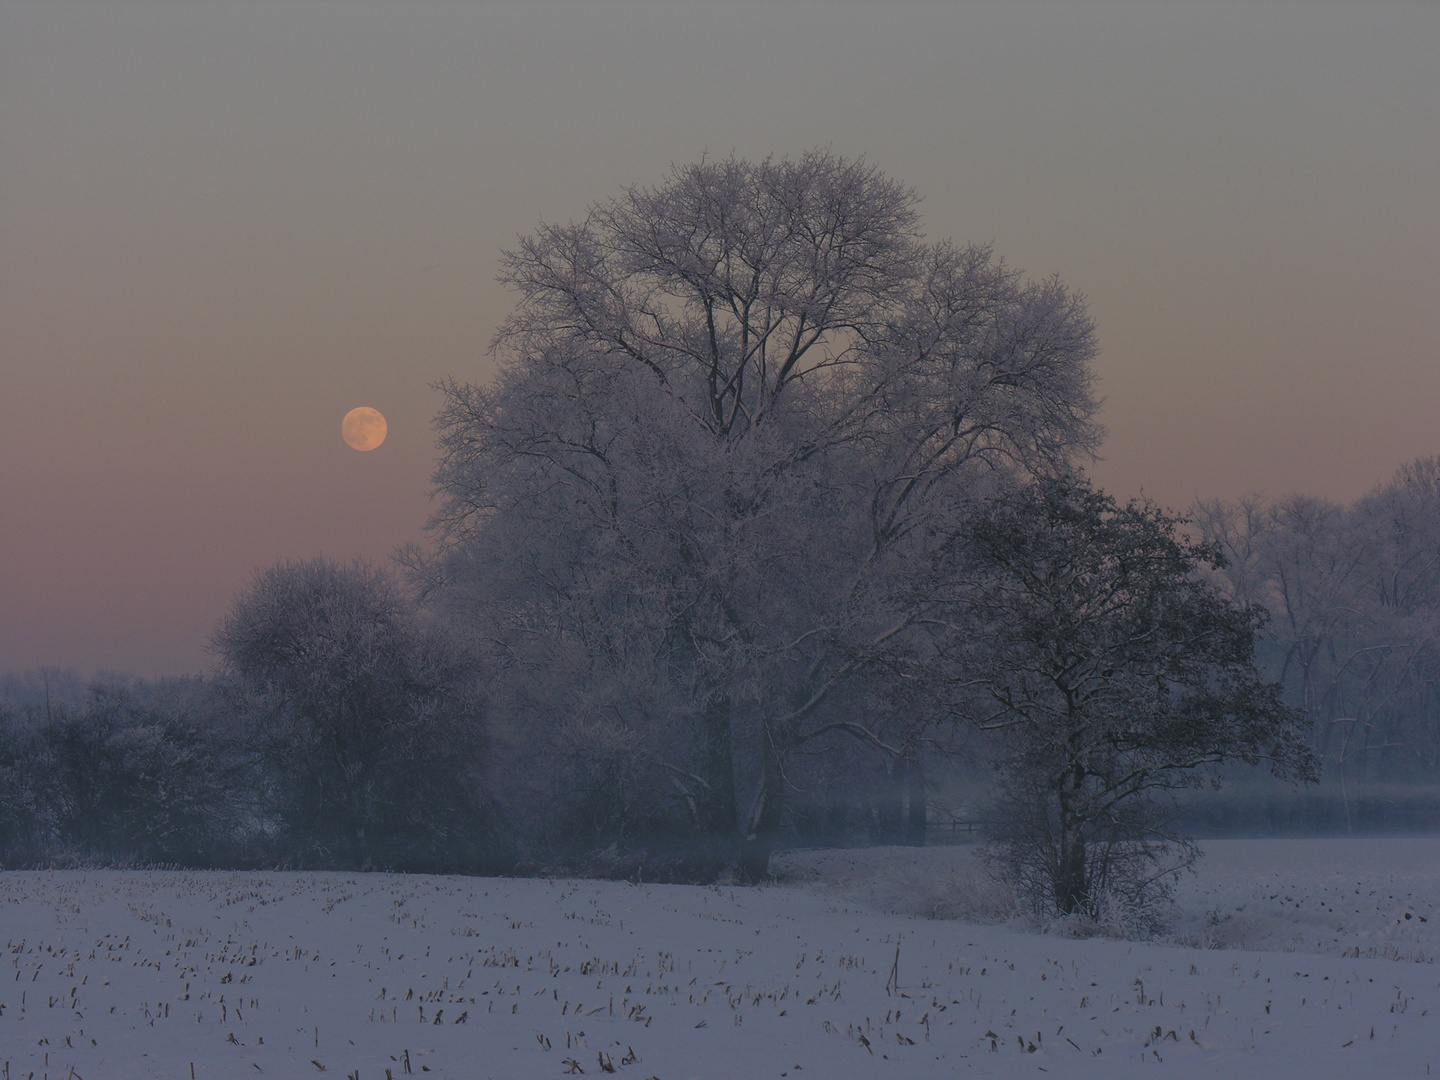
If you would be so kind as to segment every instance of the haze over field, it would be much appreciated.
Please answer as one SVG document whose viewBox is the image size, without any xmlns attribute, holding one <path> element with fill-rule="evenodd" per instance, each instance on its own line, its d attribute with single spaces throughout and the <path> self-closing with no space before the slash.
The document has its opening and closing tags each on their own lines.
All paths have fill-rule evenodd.
<svg viewBox="0 0 1440 1080">
<path fill-rule="evenodd" d="M 1440 401 L 1440 217 L 1437 213 L 1440 13 L 1433 5 L 947 5 L 542 4 L 450 6 L 146 4 L 0 4 L 0 570 L 0 671 L 53 664 L 164 675 L 206 668 L 209 631 L 253 569 L 286 557 L 385 555 L 421 535 L 434 452 L 432 380 L 488 378 L 487 342 L 515 300 L 493 278 L 515 237 L 700 157 L 794 155 L 816 146 L 867 160 L 921 192 L 928 236 L 985 242 L 1036 278 L 1053 273 L 1087 297 L 1099 331 L 1098 388 L 1109 433 L 1094 477 L 1121 496 L 1143 490 L 1180 509 L 1196 498 L 1300 490 L 1348 501 L 1387 478 L 1398 464 L 1440 451 L 1434 418 Z M 389 420 L 385 445 L 358 455 L 339 438 L 339 418 L 365 404 Z"/>
</svg>

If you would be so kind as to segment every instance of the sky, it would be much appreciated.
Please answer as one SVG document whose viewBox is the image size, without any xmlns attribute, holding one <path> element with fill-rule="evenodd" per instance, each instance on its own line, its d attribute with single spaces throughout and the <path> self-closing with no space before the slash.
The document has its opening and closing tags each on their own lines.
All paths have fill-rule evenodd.
<svg viewBox="0 0 1440 1080">
<path fill-rule="evenodd" d="M 542 221 L 558 221 L 703 155 L 788 156 L 816 147 L 865 160 L 918 190 L 928 236 L 986 243 L 1032 276 L 1056 275 L 1087 298 L 1102 348 L 1096 367 L 1108 437 L 1092 473 L 1107 489 L 1183 509 L 1198 498 L 1305 492 L 1345 502 L 1367 492 L 1405 462 L 1440 450 L 1440 3 L 871 3 L 272 3 L 0 2 L 0 671 L 52 665 L 154 676 L 204 672 L 213 625 L 259 567 L 315 555 L 386 560 L 399 544 L 425 541 L 438 378 L 491 378 L 490 338 L 514 299 L 496 279 L 501 251 Z M 380 449 L 360 454 L 341 441 L 340 418 L 362 404 L 383 412 L 390 432 Z"/>
</svg>

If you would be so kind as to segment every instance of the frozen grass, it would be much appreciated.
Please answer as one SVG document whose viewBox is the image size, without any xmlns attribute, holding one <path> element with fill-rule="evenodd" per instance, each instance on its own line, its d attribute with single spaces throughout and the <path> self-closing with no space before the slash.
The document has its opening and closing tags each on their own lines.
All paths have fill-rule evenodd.
<svg viewBox="0 0 1440 1080">
<path fill-rule="evenodd" d="M 1205 854 L 1195 875 L 1183 878 L 1177 891 L 1178 916 L 1174 925 L 1178 940 L 1207 947 L 1305 952 L 1428 963 L 1440 956 L 1440 837 L 1379 839 L 1255 840 L 1208 841 L 1202 845 Z"/>
<path fill-rule="evenodd" d="M 139 1077 L 244 1077 L 330 1074 L 369 1080 L 410 1075 L 511 1078 L 620 1073 L 637 1078 L 1040 1076 L 1101 1077 L 1420 1077 L 1440 1068 L 1440 965 L 1381 959 L 1385 955 L 1430 959 L 1439 841 L 1211 843 L 1211 857 L 1181 895 L 1182 933 L 1210 933 L 1207 944 L 1261 946 L 1269 951 L 1072 939 L 927 914 L 996 918 L 1004 898 L 976 893 L 967 849 L 800 853 L 780 861 L 789 886 L 754 889 L 628 885 L 624 883 L 321 874 L 18 872 L 0 874 L 0 937 L 7 943 L 0 975 L 0 1065 L 13 1080 Z"/>
<path fill-rule="evenodd" d="M 1178 882 L 1170 942 L 1194 947 L 1318 953 L 1430 963 L 1440 956 L 1440 837 L 1205 841 L 1196 873 L 1184 875 Z M 974 846 L 923 849 L 883 848 L 803 851 L 783 855 L 774 862 L 783 881 L 889 913 L 990 922 L 1013 921 L 1014 904 L 981 869 Z"/>
</svg>

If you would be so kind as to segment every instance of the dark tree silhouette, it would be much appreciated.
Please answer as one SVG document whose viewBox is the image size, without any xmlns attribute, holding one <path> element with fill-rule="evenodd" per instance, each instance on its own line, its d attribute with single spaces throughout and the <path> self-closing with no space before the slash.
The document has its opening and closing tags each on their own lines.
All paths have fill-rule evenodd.
<svg viewBox="0 0 1440 1080">
<path fill-rule="evenodd" d="M 1198 572 L 1220 561 L 1215 548 L 1185 538 L 1181 521 L 1142 501 L 1121 505 L 1080 478 L 1044 480 L 988 505 L 963 538 L 976 631 L 964 646 L 969 689 L 965 709 L 977 724 L 997 734 L 1003 747 L 1004 809 L 1000 851 L 1024 892 L 1041 907 L 1063 914 L 1092 913 L 1107 893 L 1133 902 L 1187 859 L 1166 862 L 1163 794 L 1199 783 L 1211 768 L 1229 761 L 1268 762 L 1276 775 L 1310 781 L 1316 773 L 1298 712 L 1281 704 L 1278 686 L 1264 681 L 1256 669 L 1254 643 L 1264 612 L 1226 599 Z"/>
</svg>

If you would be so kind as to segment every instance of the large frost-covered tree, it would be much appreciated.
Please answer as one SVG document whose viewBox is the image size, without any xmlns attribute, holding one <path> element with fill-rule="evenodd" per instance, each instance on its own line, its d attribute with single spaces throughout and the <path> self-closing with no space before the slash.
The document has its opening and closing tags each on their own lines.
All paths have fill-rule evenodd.
<svg viewBox="0 0 1440 1080">
<path fill-rule="evenodd" d="M 657 188 L 632 187 L 571 225 L 544 225 L 504 255 L 504 275 L 519 301 L 492 344 L 501 366 L 493 385 L 445 383 L 434 530 L 439 550 L 421 566 L 432 590 L 490 651 L 517 742 L 540 754 L 543 733 L 576 722 L 647 733 L 644 767 L 665 784 L 718 854 L 738 854 L 744 875 L 762 875 L 782 812 L 788 755 L 814 741 L 848 734 L 897 757 L 911 753 L 939 712 L 930 694 L 936 638 L 952 632 L 942 593 L 926 575 L 984 485 L 1009 474 L 1060 470 L 1097 445 L 1090 367 L 1094 333 L 1081 301 L 1057 280 L 1027 281 L 984 248 L 924 241 L 912 191 L 866 164 L 815 151 L 795 160 L 719 160 L 678 168 Z"/>
</svg>

